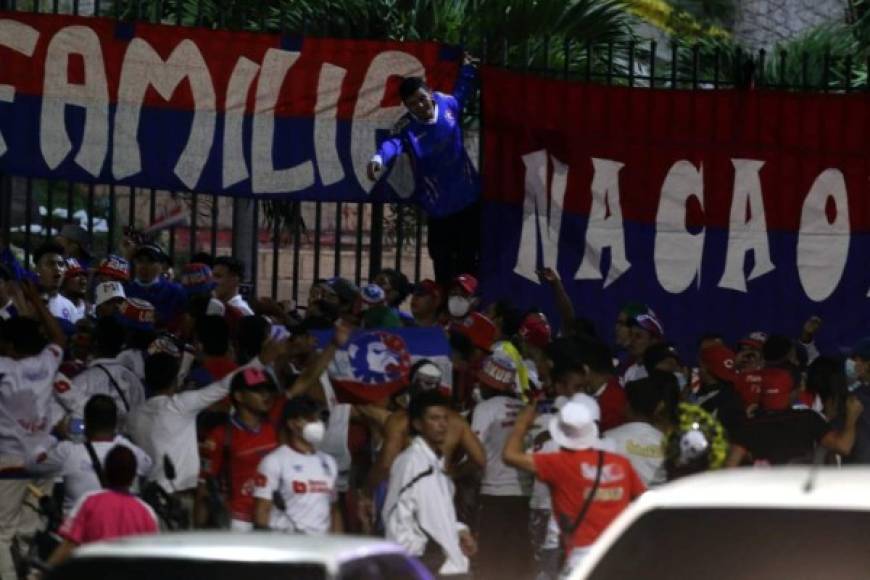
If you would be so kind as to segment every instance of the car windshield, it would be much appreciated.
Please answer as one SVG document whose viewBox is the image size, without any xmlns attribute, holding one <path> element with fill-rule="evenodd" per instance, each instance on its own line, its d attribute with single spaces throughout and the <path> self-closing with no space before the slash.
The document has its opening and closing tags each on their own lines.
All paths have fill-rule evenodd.
<svg viewBox="0 0 870 580">
<path fill-rule="evenodd" d="M 707 580 L 762 579 L 808 579 L 812 578 L 867 579 L 870 568 L 870 550 L 866 547 L 870 534 L 870 513 L 855 511 L 763 509 L 660 509 L 644 514 L 614 543 L 586 580 L 603 580 L 624 579 L 665 580 L 696 578 Z"/>
<path fill-rule="evenodd" d="M 256 578 L 256 580 L 326 580 L 326 569 L 322 565 L 310 563 L 284 563 L 236 562 L 166 558 L 88 558 L 79 560 L 74 559 L 52 572 L 48 580 L 143 580 L 237 580 L 247 578 Z"/>
</svg>

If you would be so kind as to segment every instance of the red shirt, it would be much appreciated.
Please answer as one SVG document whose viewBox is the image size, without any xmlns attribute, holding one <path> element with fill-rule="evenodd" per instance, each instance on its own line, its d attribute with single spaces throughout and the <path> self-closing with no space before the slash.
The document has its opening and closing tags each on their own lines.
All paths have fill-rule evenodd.
<svg viewBox="0 0 870 580">
<path fill-rule="evenodd" d="M 58 532 L 60 536 L 78 545 L 132 535 L 158 533 L 158 520 L 151 507 L 132 494 L 110 490 L 100 490 L 85 494 L 77 502 Z"/>
<path fill-rule="evenodd" d="M 215 382 L 220 380 L 238 368 L 238 364 L 233 360 L 227 357 L 209 357 L 202 361 L 202 367 L 207 370 Z"/>
<path fill-rule="evenodd" d="M 562 517 L 573 524 L 594 484 L 597 472 L 598 451 L 593 449 L 574 451 L 564 449 L 554 453 L 537 453 L 533 455 L 538 479 L 547 484 L 550 489 L 555 517 Z M 583 521 L 570 540 L 570 548 L 589 546 L 602 534 L 610 523 L 636 498 L 647 489 L 626 457 L 605 452 L 602 475 L 598 489 Z"/>
<path fill-rule="evenodd" d="M 229 468 L 230 484 L 228 505 L 233 519 L 248 522 L 253 520 L 254 499 L 252 495 L 254 490 L 254 478 L 261 460 L 278 446 L 278 439 L 274 428 L 270 423 L 264 422 L 258 431 L 253 431 L 231 418 L 233 427 L 230 439 L 230 447 L 228 455 L 231 459 Z M 226 425 L 221 425 L 211 431 L 202 446 L 204 452 L 202 474 L 203 478 L 209 476 L 217 478 L 224 484 L 223 468 L 226 438 Z"/>
<path fill-rule="evenodd" d="M 595 397 L 599 405 L 601 416 L 600 427 L 601 432 L 605 432 L 611 429 L 619 426 L 625 423 L 625 409 L 627 402 L 627 398 L 624 390 L 619 383 L 618 378 L 611 377 L 601 391 Z"/>
</svg>

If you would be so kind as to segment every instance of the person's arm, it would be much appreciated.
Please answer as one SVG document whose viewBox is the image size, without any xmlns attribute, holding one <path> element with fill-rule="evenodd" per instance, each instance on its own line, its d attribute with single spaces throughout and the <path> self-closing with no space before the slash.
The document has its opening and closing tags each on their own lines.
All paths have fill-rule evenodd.
<svg viewBox="0 0 870 580">
<path fill-rule="evenodd" d="M 820 441 L 822 446 L 840 455 L 846 456 L 851 454 L 855 442 L 856 434 L 856 428 L 858 420 L 862 414 L 864 409 L 862 404 L 858 398 L 853 395 L 846 400 L 846 414 L 845 423 L 843 429 L 837 431 L 831 430 L 826 433 Z"/>
<path fill-rule="evenodd" d="M 58 345 L 62 349 L 66 348 L 67 338 L 55 317 L 51 314 L 38 292 L 35 285 L 29 281 L 22 281 L 19 283 L 23 295 L 29 305 L 33 310 L 38 320 L 42 325 L 51 343 Z"/>
<path fill-rule="evenodd" d="M 729 454 L 724 465 L 727 468 L 739 467 L 748 455 L 748 451 L 743 447 L 733 442 L 730 447 Z"/>
<path fill-rule="evenodd" d="M 551 268 L 544 268 L 539 273 L 540 278 L 550 286 L 553 292 L 557 310 L 561 319 L 561 334 L 566 335 L 568 330 L 572 328 L 576 315 L 573 304 L 570 299 L 558 274 Z"/>
<path fill-rule="evenodd" d="M 343 519 L 337 502 L 333 502 L 331 506 L 331 517 L 330 534 L 343 534 L 344 530 Z"/>
<path fill-rule="evenodd" d="M 458 415 L 458 417 L 462 422 L 462 432 L 460 441 L 460 445 L 470 459 L 478 468 L 485 469 L 487 463 L 486 452 L 480 440 L 465 419 Z"/>
<path fill-rule="evenodd" d="M 226 436 L 224 430 L 227 426 L 221 427 L 219 426 L 210 431 L 204 442 L 200 447 L 202 456 L 201 460 L 202 466 L 195 496 L 194 511 L 194 519 L 195 527 L 200 528 L 207 524 L 210 513 L 210 479 L 216 478 L 220 474 L 223 467 L 224 450 L 223 445 Z"/>
<path fill-rule="evenodd" d="M 459 70 L 459 72 L 452 94 L 457 103 L 459 111 L 462 111 L 475 91 L 478 73 L 474 58 L 466 53 L 463 57 L 463 63 Z"/>
<path fill-rule="evenodd" d="M 377 458 L 368 475 L 366 489 L 367 495 L 371 496 L 380 484 L 389 476 L 392 465 L 397 456 L 402 452 L 405 439 L 408 429 L 408 419 L 405 413 L 395 412 L 388 418 L 384 426 L 384 435 L 382 445 Z"/>
<path fill-rule="evenodd" d="M 68 442 L 60 442 L 45 454 L 32 459 L 27 462 L 27 471 L 36 475 L 44 476 L 60 474 L 71 452 L 72 443 Z"/>
<path fill-rule="evenodd" d="M 254 526 L 258 529 L 269 529 L 273 494 L 279 490 L 281 469 L 277 457 L 273 454 L 268 454 L 260 463 L 254 478 L 255 487 L 252 495 L 255 499 L 254 516 Z"/>
<path fill-rule="evenodd" d="M 536 418 L 536 410 L 535 406 L 531 405 L 525 408 L 517 417 L 514 428 L 510 434 L 504 448 L 502 457 L 505 464 L 536 474 L 537 470 L 533 454 L 525 453 L 523 444 L 526 434 Z"/>
<path fill-rule="evenodd" d="M 271 499 L 255 498 L 254 519 L 254 525 L 255 529 L 269 529 L 271 508 L 272 508 L 272 503 Z"/>
<path fill-rule="evenodd" d="M 68 559 L 77 547 L 78 545 L 68 539 L 65 539 L 54 551 L 46 563 L 47 567 L 51 569 L 59 565 Z"/>
<path fill-rule="evenodd" d="M 807 364 L 811 364 L 814 360 L 818 358 L 820 354 L 814 340 L 815 336 L 822 324 L 822 319 L 817 316 L 812 316 L 804 324 L 800 338 L 800 342 L 806 351 L 807 357 Z"/>
<path fill-rule="evenodd" d="M 317 390 L 314 388 L 320 386 L 320 377 L 325 372 L 334 358 L 337 350 L 347 344 L 353 329 L 342 321 L 335 324 L 335 332 L 329 344 L 321 350 L 302 372 L 291 387 L 286 392 L 289 399 Z"/>
</svg>

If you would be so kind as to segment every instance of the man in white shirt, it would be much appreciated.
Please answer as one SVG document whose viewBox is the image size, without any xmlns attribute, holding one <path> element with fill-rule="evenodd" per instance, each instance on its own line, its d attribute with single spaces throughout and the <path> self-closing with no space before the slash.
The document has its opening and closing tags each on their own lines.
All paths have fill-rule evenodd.
<svg viewBox="0 0 870 580">
<path fill-rule="evenodd" d="M 93 310 L 92 306 L 86 299 L 88 288 L 88 271 L 74 258 L 67 258 L 61 292 L 62 296 L 71 301 L 75 308 L 75 319 L 79 320 L 92 314 Z"/>
<path fill-rule="evenodd" d="M 220 256 L 215 259 L 213 267 L 213 275 L 216 285 L 214 291 L 215 297 L 224 303 L 235 308 L 244 316 L 249 316 L 255 314 L 239 292 L 239 286 L 244 275 L 244 264 L 238 259 L 228 256 Z"/>
<path fill-rule="evenodd" d="M 454 485 L 445 471 L 444 459 L 440 451 L 448 432 L 449 402 L 436 391 L 426 391 L 412 398 L 408 412 L 412 427 L 417 434 L 410 446 L 397 457 L 390 471 L 389 487 L 382 514 L 386 532 L 386 538 L 401 545 L 411 554 L 418 557 L 433 573 L 443 577 L 469 577 L 470 566 L 469 557 L 476 553 L 477 546 L 467 526 L 458 521 L 453 501 Z"/>
<path fill-rule="evenodd" d="M 74 304 L 68 299 L 59 293 L 62 285 L 66 266 L 63 247 L 53 242 L 47 242 L 38 247 L 34 252 L 34 263 L 39 285 L 43 292 L 46 303 L 51 314 L 57 318 L 73 324 L 80 318 Z"/>
<path fill-rule="evenodd" d="M 62 361 L 66 337 L 33 285 L 24 282 L 22 304 L 37 314 L 51 340 L 47 346 L 40 332 L 39 323 L 25 316 L 29 312 L 22 312 L 20 316 L 0 323 L 0 476 L 0 564 L 0 580 L 16 579 L 15 565 L 10 550 L 15 535 L 26 536 L 34 532 L 38 524 L 35 512 L 23 507 L 29 481 L 23 470 L 26 460 L 35 450 L 47 448 L 51 441 L 49 434 L 57 419 L 52 402 L 54 391 L 55 375 Z M 33 482 L 41 486 L 45 482 Z"/>
<path fill-rule="evenodd" d="M 122 363 L 119 357 L 124 340 L 126 331 L 119 321 L 113 317 L 99 319 L 96 323 L 93 336 L 95 356 L 88 364 L 87 368 L 72 380 L 72 391 L 78 399 L 77 406 L 72 415 L 80 417 L 88 400 L 95 394 L 109 395 L 116 403 L 118 410 L 118 424 L 120 433 L 126 432 L 128 415 L 145 401 L 145 389 L 138 377 Z"/>
<path fill-rule="evenodd" d="M 203 410 L 228 396 L 231 382 L 236 373 L 248 368 L 262 368 L 264 364 L 272 364 L 278 355 L 282 344 L 267 341 L 262 348 L 261 354 L 245 367 L 227 375 L 220 381 L 204 388 L 176 393 L 180 363 L 179 358 L 161 351 L 147 357 L 145 366 L 146 384 L 156 394 L 137 408 L 128 419 L 128 427 L 132 440 L 144 449 L 155 462 L 148 479 L 156 482 L 167 491 L 177 493 L 188 510 L 192 511 L 195 490 L 197 486 L 200 464 L 196 430 L 196 417 Z M 164 471 L 164 456 L 171 460 L 176 472 L 176 478 L 171 482 Z"/>
<path fill-rule="evenodd" d="M 321 418 L 319 405 L 311 398 L 303 395 L 287 401 L 282 415 L 283 439 L 285 443 L 262 459 L 254 479 L 255 486 L 254 495 L 255 500 L 254 521 L 255 527 L 309 535 L 322 535 L 328 533 L 341 533 L 343 529 L 342 519 L 336 503 L 337 493 L 338 466 L 334 458 L 328 454 L 317 449 L 324 439 L 326 427 Z"/>
<path fill-rule="evenodd" d="M 137 475 L 144 478 L 151 470 L 152 460 L 146 453 L 122 436 L 116 433 L 118 418 L 118 407 L 112 397 L 98 393 L 89 399 L 84 410 L 86 442 L 63 441 L 28 464 L 28 471 L 41 476 L 54 476 L 63 478 L 64 494 L 63 510 L 66 515 L 78 499 L 87 493 L 103 488 L 103 468 L 106 456 L 111 449 L 117 445 L 128 447 L 135 455 L 137 462 Z"/>
<path fill-rule="evenodd" d="M 480 570 L 475 574 L 475 578 L 494 579 L 511 577 L 526 578 L 531 574 L 531 543 L 528 532 L 529 502 L 533 481 L 530 475 L 503 462 L 502 451 L 513 428 L 515 419 L 524 406 L 516 394 L 516 367 L 512 358 L 500 351 L 484 360 L 478 377 L 483 401 L 474 409 L 471 427 L 486 450 L 487 462 L 481 486 L 479 504 Z"/>
<path fill-rule="evenodd" d="M 609 444 L 609 449 L 627 457 L 646 486 L 650 487 L 662 484 L 667 480 L 664 468 L 664 431 L 667 427 L 667 419 L 665 397 L 670 396 L 677 399 L 679 390 L 674 374 L 663 371 L 653 370 L 649 377 L 628 383 L 626 389 L 628 403 L 626 411 L 627 423 L 606 432 L 603 437 Z"/>
</svg>

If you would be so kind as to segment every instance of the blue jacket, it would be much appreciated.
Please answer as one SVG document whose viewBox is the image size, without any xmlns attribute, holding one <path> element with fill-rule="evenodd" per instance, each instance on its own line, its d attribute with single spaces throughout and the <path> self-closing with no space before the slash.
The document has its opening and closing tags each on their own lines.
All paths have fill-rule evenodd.
<svg viewBox="0 0 870 580">
<path fill-rule="evenodd" d="M 160 280 L 153 285 L 145 286 L 134 280 L 126 285 L 126 297 L 140 299 L 150 302 L 155 308 L 157 326 L 166 326 L 172 324 L 183 312 L 186 307 L 186 294 L 180 285 L 161 278 Z"/>
</svg>

